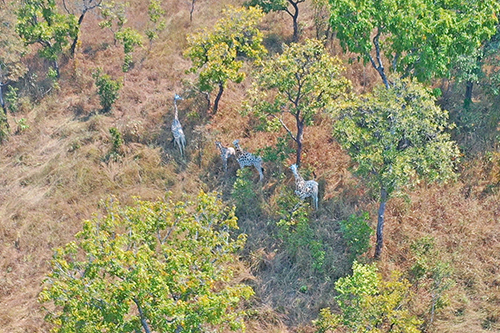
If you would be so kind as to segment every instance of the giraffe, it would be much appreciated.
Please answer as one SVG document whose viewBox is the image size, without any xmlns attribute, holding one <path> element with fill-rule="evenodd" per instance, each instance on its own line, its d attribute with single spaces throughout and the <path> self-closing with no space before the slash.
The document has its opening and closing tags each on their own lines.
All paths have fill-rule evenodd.
<svg viewBox="0 0 500 333">
<path fill-rule="evenodd" d="M 235 147 L 235 155 L 238 162 L 240 166 L 240 168 L 243 168 L 247 166 L 254 166 L 257 170 L 259 173 L 259 177 L 260 177 L 259 181 L 262 181 L 264 176 L 263 174 L 262 159 L 261 157 L 252 154 L 243 150 L 239 145 L 239 140 L 235 140 L 234 139 L 233 144 Z"/>
<path fill-rule="evenodd" d="M 294 175 L 296 188 L 295 193 L 301 200 L 303 200 L 308 197 L 312 197 L 315 209 L 318 210 L 318 184 L 316 181 L 312 180 L 305 181 L 302 176 L 298 172 L 296 164 L 292 164 L 290 167 Z"/>
<path fill-rule="evenodd" d="M 215 144 L 220 151 L 222 160 L 223 162 L 224 171 L 227 172 L 227 161 L 230 156 L 235 156 L 235 152 L 234 148 L 230 147 L 226 147 L 222 145 L 220 141 L 215 141 Z"/>
<path fill-rule="evenodd" d="M 183 156 L 185 148 L 186 143 L 185 136 L 183 132 L 182 127 L 178 119 L 178 114 L 177 101 L 183 99 L 182 97 L 176 94 L 175 95 L 174 100 L 174 104 L 175 110 L 174 119 L 171 126 L 172 133 L 176 144 L 178 145 L 181 155 L 182 156 Z"/>
</svg>

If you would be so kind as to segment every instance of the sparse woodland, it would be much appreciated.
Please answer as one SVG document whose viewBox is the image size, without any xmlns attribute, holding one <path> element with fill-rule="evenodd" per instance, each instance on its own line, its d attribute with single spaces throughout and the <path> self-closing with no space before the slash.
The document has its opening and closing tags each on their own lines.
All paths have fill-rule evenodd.
<svg viewBox="0 0 500 333">
<path fill-rule="evenodd" d="M 0 8 L 0 332 L 318 332 L 447 332 L 460 333 L 500 331 L 500 237 L 500 3 L 496 0 L 449 1 L 257 0 L 248 1 L 108 0 L 2 0 Z"/>
</svg>

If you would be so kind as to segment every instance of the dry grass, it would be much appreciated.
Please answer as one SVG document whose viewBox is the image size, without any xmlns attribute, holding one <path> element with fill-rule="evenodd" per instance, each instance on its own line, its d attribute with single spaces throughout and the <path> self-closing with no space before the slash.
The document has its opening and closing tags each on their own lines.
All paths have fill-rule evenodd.
<svg viewBox="0 0 500 333">
<path fill-rule="evenodd" d="M 240 116 L 240 106 L 251 81 L 230 85 L 223 95 L 218 113 L 214 115 L 207 114 L 204 96 L 191 95 L 186 80 L 194 78 L 185 74 L 191 63 L 182 57 L 187 34 L 214 23 L 224 6 L 242 1 L 196 2 L 193 21 L 189 21 L 190 1 L 168 2 L 167 28 L 154 44 L 150 55 L 141 49 L 134 54 L 135 66 L 129 73 L 121 73 L 122 50 L 113 44 L 111 33 L 97 28 L 97 17 L 89 14 L 83 23 L 81 41 L 76 57 L 64 63 L 59 91 L 54 91 L 39 101 L 29 102 L 27 98 L 15 118 L 26 118 L 29 128 L 0 146 L 0 280 L 0 332 L 48 332 L 37 297 L 53 248 L 71 241 L 83 221 L 97 211 L 99 201 L 115 194 L 126 205 L 134 195 L 148 200 L 162 197 L 166 191 L 172 191 L 175 198 L 184 199 L 202 189 L 222 191 L 224 199 L 229 199 L 237 168 L 235 161 L 230 161 L 228 174 L 224 175 L 214 141 L 218 140 L 229 146 L 237 138 L 246 150 L 253 152 L 276 142 L 277 134 L 254 132 L 252 119 Z M 292 259 L 277 239 L 274 211 L 281 192 L 294 186 L 293 177 L 287 166 L 293 162 L 292 156 L 284 165 L 265 164 L 265 180 L 257 196 L 264 206 L 259 216 L 240 220 L 241 231 L 249 234 L 242 267 L 237 281 L 246 281 L 255 288 L 257 295 L 250 306 L 247 332 L 313 332 L 310 323 L 320 308 L 333 303 L 333 284 L 336 278 L 349 272 L 345 246 L 336 223 L 355 212 L 369 211 L 374 218 L 377 205 L 366 188 L 348 171 L 350 160 L 331 137 L 331 124 L 328 116 L 318 116 L 314 126 L 305 129 L 303 166 L 314 173 L 321 190 L 320 209 L 310 220 L 316 234 L 330 249 L 332 266 L 328 278 L 314 272 L 308 263 L 311 259 L 306 251 Z M 474 332 L 500 329 L 499 231 L 500 167 L 498 153 L 469 158 L 464 162 L 460 182 L 447 185 L 423 185 L 408 193 L 408 197 L 392 199 L 387 206 L 386 241 L 381 267 L 384 274 L 395 269 L 406 271 L 413 264 L 409 246 L 424 235 L 433 237 L 442 259 L 452 263 L 456 284 L 447 294 L 450 306 L 440 312 L 430 332 Z M 99 114 L 100 106 L 91 73 L 98 67 L 124 83 L 119 99 L 109 114 Z M 291 35 L 291 18 L 282 12 L 267 15 L 263 26 L 268 38 L 266 42 L 275 52 Z M 186 159 L 182 159 L 171 142 L 170 123 L 173 116 L 172 96 L 176 93 L 188 95 L 179 105 L 179 117 L 184 127 L 188 143 Z M 357 93 L 369 91 L 379 80 L 375 71 L 358 63 L 347 66 L 346 74 L 353 82 Z M 112 148 L 109 127 L 117 127 L 125 141 L 120 159 L 106 161 L 105 157 Z M 304 3 L 299 19 L 304 22 L 303 34 L 314 37 L 313 10 Z M 415 310 L 425 312 L 429 301 L 428 290 L 415 288 Z M 146 15 L 129 16 L 129 24 L 139 29 L 144 29 Z M 132 1 L 130 12 L 145 12 L 146 2 Z M 342 53 L 337 43 L 331 42 L 331 51 L 347 61 L 352 55 Z M 34 69 L 43 66 L 32 60 Z"/>
</svg>

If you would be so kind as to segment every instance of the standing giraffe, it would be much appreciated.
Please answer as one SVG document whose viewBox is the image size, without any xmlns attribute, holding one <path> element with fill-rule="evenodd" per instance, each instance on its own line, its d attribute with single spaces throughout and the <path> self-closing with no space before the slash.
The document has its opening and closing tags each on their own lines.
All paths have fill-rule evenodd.
<svg viewBox="0 0 500 333">
<path fill-rule="evenodd" d="M 247 166 L 254 166 L 257 170 L 259 173 L 260 181 L 262 181 L 264 176 L 263 175 L 262 158 L 245 151 L 239 146 L 239 140 L 236 140 L 232 142 L 235 147 L 236 151 L 236 158 L 240 166 L 240 168 L 243 168 Z"/>
<path fill-rule="evenodd" d="M 227 172 L 227 161 L 230 156 L 235 156 L 235 152 L 234 148 L 230 147 L 226 147 L 222 145 L 220 141 L 215 141 L 215 144 L 220 151 L 221 155 L 221 158 L 223 162 L 223 165 L 225 173 Z"/>
<path fill-rule="evenodd" d="M 178 114 L 177 101 L 183 99 L 182 97 L 176 94 L 175 93 L 174 101 L 175 113 L 173 122 L 171 126 L 172 133 L 176 144 L 178 145 L 181 155 L 182 156 L 183 156 L 185 148 L 186 143 L 185 136 L 183 132 L 182 127 L 178 119 Z"/>
<path fill-rule="evenodd" d="M 316 181 L 312 180 L 305 181 L 302 177 L 298 172 L 296 163 L 290 166 L 290 168 L 294 174 L 296 187 L 295 194 L 302 200 L 308 197 L 312 197 L 315 209 L 318 210 L 318 184 Z"/>
</svg>

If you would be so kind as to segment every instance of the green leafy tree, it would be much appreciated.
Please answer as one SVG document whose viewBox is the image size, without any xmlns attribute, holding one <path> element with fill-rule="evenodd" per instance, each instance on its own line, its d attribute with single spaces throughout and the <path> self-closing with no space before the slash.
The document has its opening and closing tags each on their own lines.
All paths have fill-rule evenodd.
<svg viewBox="0 0 500 333">
<path fill-rule="evenodd" d="M 298 42 L 299 36 L 299 26 L 298 22 L 299 10 L 299 4 L 305 2 L 305 0 L 251 0 L 245 3 L 246 6 L 258 6 L 266 13 L 273 11 L 281 11 L 285 12 L 290 15 L 293 21 L 293 42 Z M 290 4 L 291 10 L 289 7 Z"/>
<path fill-rule="evenodd" d="M 379 258 L 382 249 L 385 208 L 388 199 L 398 191 L 407 186 L 418 183 L 419 179 L 425 178 L 429 180 L 447 180 L 454 177 L 455 163 L 459 155 L 458 147 L 445 131 L 451 127 L 448 123 L 448 113 L 435 104 L 435 98 L 420 84 L 407 79 L 395 82 L 391 89 L 376 89 L 372 95 L 343 107 L 341 118 L 334 124 L 334 133 L 341 145 L 353 159 L 355 172 L 368 180 L 370 187 L 380 190 L 375 257 Z"/>
<path fill-rule="evenodd" d="M 193 202 L 174 202 L 169 199 L 153 202 L 136 200 L 134 205 L 122 208 L 116 199 L 107 201 L 104 215 L 83 222 L 83 230 L 76 235 L 76 240 L 56 250 L 51 263 L 51 270 L 45 280 L 39 301 L 53 305 L 46 319 L 54 325 L 54 332 L 218 332 L 226 328 L 233 330 L 245 328 L 242 319 L 243 312 L 238 306 L 241 301 L 250 297 L 254 291 L 247 285 L 230 283 L 234 273 L 235 252 L 245 244 L 245 234 L 233 239 L 229 230 L 237 228 L 237 220 L 232 209 L 226 209 L 216 195 L 201 192 Z"/>
<path fill-rule="evenodd" d="M 93 74 L 93 78 L 98 89 L 98 94 L 100 99 L 100 103 L 103 108 L 103 112 L 109 112 L 112 106 L 119 97 L 119 91 L 123 84 L 119 81 L 114 80 L 107 74 L 102 72 L 102 69 L 98 68 Z"/>
<path fill-rule="evenodd" d="M 158 37 L 158 33 L 164 30 L 166 26 L 166 22 L 163 17 L 166 12 L 161 6 L 161 0 L 151 0 L 148 6 L 149 26 L 145 32 L 147 37 L 149 41 L 149 51 L 151 50 L 154 39 L 155 41 Z"/>
<path fill-rule="evenodd" d="M 352 215 L 347 218 L 349 219 L 339 221 L 340 227 L 341 232 L 343 237 L 347 243 L 349 247 L 351 254 L 353 260 L 359 256 L 367 252 L 370 247 L 370 237 L 373 233 L 373 230 L 368 223 L 369 219 L 369 215 L 366 211 L 360 216 Z"/>
<path fill-rule="evenodd" d="M 26 48 L 20 39 L 15 29 L 15 16 L 12 15 L 12 11 L 16 11 L 15 3 L 8 3 L 6 4 L 0 4 L 0 48 L 3 52 L 0 52 L 0 105 L 2 108 L 5 117 L 2 117 L 5 121 L 6 126 L 8 126 L 6 119 L 8 107 L 6 103 L 5 103 L 8 98 L 4 98 L 4 94 L 14 91 L 15 89 L 11 84 L 15 83 L 20 78 L 27 72 L 27 68 L 22 61 L 22 57 L 26 52 Z"/>
<path fill-rule="evenodd" d="M 26 45 L 35 44 L 41 45 L 39 52 L 40 56 L 52 62 L 57 78 L 59 75 L 59 66 L 58 61 L 59 57 L 63 52 L 65 47 L 69 45 L 70 40 L 73 40 L 78 34 L 78 26 L 76 17 L 73 15 L 66 15 L 59 13 L 55 0 L 24 0 L 17 12 L 17 23 L 16 30 L 23 40 Z"/>
<path fill-rule="evenodd" d="M 132 62 L 132 53 L 135 49 L 136 46 L 142 46 L 142 36 L 135 30 L 129 27 L 119 30 L 115 35 L 116 39 L 121 42 L 124 48 L 124 61 L 122 67 L 122 72 L 127 72 L 131 68 Z"/>
<path fill-rule="evenodd" d="M 392 71 L 416 77 L 421 81 L 426 81 L 434 77 L 444 77 L 449 75 L 457 57 L 474 53 L 484 41 L 494 34 L 500 3 L 496 0 L 479 0 L 463 1 L 459 0 L 443 1 L 410 0 L 406 1 L 386 0 L 329 0 L 331 11 L 330 22 L 343 48 L 359 55 L 366 62 L 370 62 L 380 75 L 385 85 L 389 87 L 384 57 L 391 62 Z"/>
<path fill-rule="evenodd" d="M 313 124 L 314 115 L 330 107 L 336 99 L 347 94 L 350 88 L 350 82 L 341 75 L 343 68 L 340 59 L 331 57 L 325 50 L 320 41 L 311 39 L 302 44 L 293 43 L 289 46 L 285 46 L 282 54 L 278 54 L 270 60 L 263 62 L 263 66 L 255 72 L 255 82 L 250 93 L 248 109 L 254 113 L 265 125 L 265 129 L 272 130 L 285 129 L 289 136 L 296 144 L 296 164 L 300 166 L 305 127 Z M 295 130 L 289 125 L 294 124 Z"/>
<path fill-rule="evenodd" d="M 421 332 L 418 328 L 422 322 L 409 313 L 407 303 L 410 296 L 410 284 L 407 280 L 402 278 L 400 273 L 394 272 L 388 281 L 384 281 L 375 264 L 365 265 L 354 262 L 352 275 L 339 279 L 335 284 L 335 288 L 338 293 L 336 300 L 340 310 L 340 314 L 332 313 L 329 308 L 321 309 L 319 319 L 315 322 L 318 333 L 335 332 L 340 328 L 342 332 L 363 333 L 379 333 L 383 332 L 414 333 Z"/>
<path fill-rule="evenodd" d="M 214 27 L 188 36 L 188 48 L 184 54 L 193 62 L 191 69 L 187 72 L 198 73 L 198 87 L 201 92 L 211 93 L 215 85 L 219 89 L 213 105 L 213 113 L 217 112 L 219 101 L 229 80 L 238 83 L 243 81 L 246 75 L 241 70 L 244 64 L 242 56 L 253 59 L 259 59 L 267 52 L 262 44 L 262 34 L 257 27 L 263 16 L 262 10 L 255 8 L 236 8 L 230 7 L 222 12 L 222 18 L 217 21 Z"/>
</svg>

